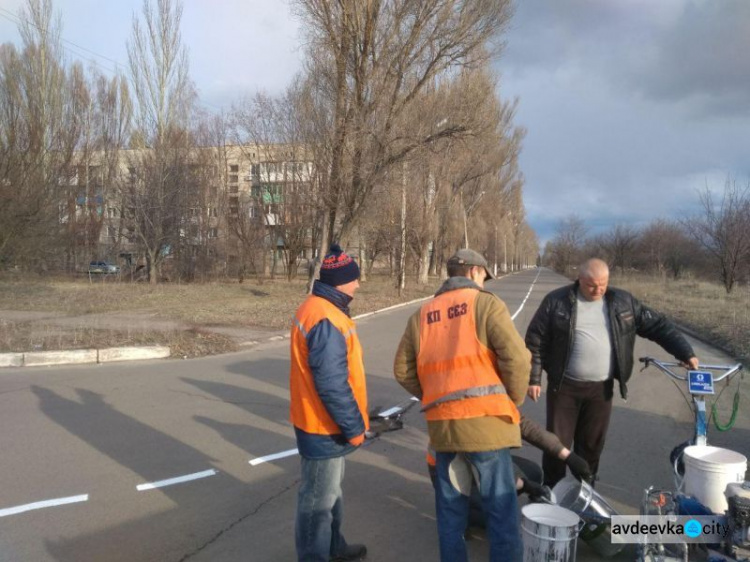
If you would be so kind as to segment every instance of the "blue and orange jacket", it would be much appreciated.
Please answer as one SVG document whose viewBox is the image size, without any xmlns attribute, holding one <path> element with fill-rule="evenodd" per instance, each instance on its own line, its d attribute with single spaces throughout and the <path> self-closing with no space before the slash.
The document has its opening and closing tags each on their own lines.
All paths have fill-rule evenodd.
<svg viewBox="0 0 750 562">
<path fill-rule="evenodd" d="M 295 429 L 300 455 L 313 459 L 331 458 L 347 454 L 355 449 L 347 440 L 363 434 L 369 426 L 365 377 L 361 348 L 348 307 L 352 297 L 316 280 L 312 293 L 299 308 L 294 318 L 291 332 L 290 417 Z"/>
</svg>

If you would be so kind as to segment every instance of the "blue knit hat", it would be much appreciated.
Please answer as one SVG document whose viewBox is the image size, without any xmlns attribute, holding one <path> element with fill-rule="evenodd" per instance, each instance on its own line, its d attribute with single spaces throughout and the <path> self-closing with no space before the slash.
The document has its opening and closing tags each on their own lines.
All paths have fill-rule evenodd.
<svg viewBox="0 0 750 562">
<path fill-rule="evenodd" d="M 359 278 L 360 276 L 360 271 L 359 267 L 352 257 L 344 253 L 340 246 L 335 244 L 330 247 L 329 253 L 325 257 L 322 263 L 320 271 L 320 280 L 321 282 L 334 287 L 346 284 Z"/>
</svg>

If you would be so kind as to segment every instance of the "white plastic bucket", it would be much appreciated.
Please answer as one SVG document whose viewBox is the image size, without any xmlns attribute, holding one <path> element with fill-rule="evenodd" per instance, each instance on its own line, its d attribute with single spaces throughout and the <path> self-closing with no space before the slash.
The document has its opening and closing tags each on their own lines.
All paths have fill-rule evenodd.
<svg viewBox="0 0 750 562">
<path fill-rule="evenodd" d="M 713 512 L 719 514 L 723 514 L 728 506 L 724 492 L 728 484 L 736 482 L 744 482 L 747 468 L 747 458 L 743 455 L 734 451 L 711 446 L 689 446 L 684 451 L 685 472 L 683 482 L 684 494 L 692 495 Z"/>
<path fill-rule="evenodd" d="M 576 543 L 579 530 L 580 518 L 570 510 L 555 505 L 539 504 L 529 504 L 521 508 L 522 519 L 521 523 L 524 549 L 523 562 L 573 562 L 576 558 Z"/>
</svg>

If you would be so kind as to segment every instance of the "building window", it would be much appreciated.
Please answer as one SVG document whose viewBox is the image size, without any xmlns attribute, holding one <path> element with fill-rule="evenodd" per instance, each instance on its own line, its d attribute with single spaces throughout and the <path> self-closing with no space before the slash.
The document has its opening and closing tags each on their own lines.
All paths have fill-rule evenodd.
<svg viewBox="0 0 750 562">
<path fill-rule="evenodd" d="M 107 214 L 108 218 L 117 218 L 118 214 L 118 212 L 116 208 L 108 207 L 107 210 Z"/>
<path fill-rule="evenodd" d="M 238 175 L 236 174 L 234 174 L 229 176 L 229 180 L 230 184 L 237 184 L 238 182 Z"/>
<path fill-rule="evenodd" d="M 115 239 L 117 235 L 117 230 L 114 226 L 111 226 L 107 227 L 107 234 L 110 239 Z"/>
<path fill-rule="evenodd" d="M 208 238 L 217 238 L 218 236 L 218 229 L 216 228 L 210 228 L 208 231 Z"/>
<path fill-rule="evenodd" d="M 230 165 L 230 172 L 234 173 L 238 173 L 239 169 L 239 166 L 237 165 Z"/>
<path fill-rule="evenodd" d="M 254 219 L 258 217 L 258 208 L 254 206 L 250 206 L 248 212 L 249 218 Z"/>
</svg>

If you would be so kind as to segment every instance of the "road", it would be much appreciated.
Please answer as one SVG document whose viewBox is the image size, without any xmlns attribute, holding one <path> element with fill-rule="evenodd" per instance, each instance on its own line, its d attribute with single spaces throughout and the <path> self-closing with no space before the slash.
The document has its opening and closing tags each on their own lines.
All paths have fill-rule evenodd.
<svg viewBox="0 0 750 562">
<path fill-rule="evenodd" d="M 0 376 L 0 449 L 3 453 L 0 474 L 0 562 L 175 562 L 286 561 L 294 559 L 293 526 L 299 465 L 296 455 L 254 465 L 249 461 L 296 447 L 288 418 L 288 341 L 264 344 L 251 351 L 187 361 L 149 362 L 63 368 L 4 369 Z M 350 541 L 367 543 L 370 561 L 438 560 L 432 489 L 424 465 L 426 434 L 423 417 L 415 408 L 405 416 L 406 428 L 383 436 L 349 457 L 345 482 L 345 533 Z M 637 513 L 643 488 L 650 484 L 671 488 L 668 452 L 691 434 L 690 413 L 680 394 L 664 375 L 652 371 L 634 374 L 629 401 L 616 398 L 610 433 L 601 468 L 598 490 L 622 513 Z M 408 398 L 391 376 L 393 355 L 407 319 L 418 304 L 361 319 L 357 327 L 364 347 L 371 406 L 389 407 Z M 530 270 L 490 282 L 488 287 L 505 300 L 522 335 L 542 297 L 566 280 L 544 269 L 519 312 L 538 271 Z M 711 443 L 750 455 L 750 413 L 745 406 L 732 432 L 710 434 Z M 487 544 L 480 532 L 469 543 L 471 559 L 486 560 Z M 693 342 L 703 362 L 726 362 L 730 359 L 700 343 Z M 666 357 L 655 345 L 639 339 L 636 354 Z M 543 422 L 543 401 L 524 405 L 524 413 Z M 599 559 L 585 544 L 579 544 L 579 561 Z M 539 452 L 526 447 L 521 454 L 539 461 Z M 624 553 L 615 560 L 633 559 Z"/>
</svg>

